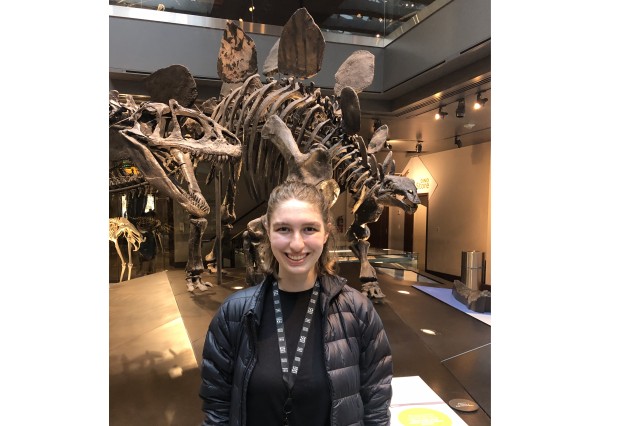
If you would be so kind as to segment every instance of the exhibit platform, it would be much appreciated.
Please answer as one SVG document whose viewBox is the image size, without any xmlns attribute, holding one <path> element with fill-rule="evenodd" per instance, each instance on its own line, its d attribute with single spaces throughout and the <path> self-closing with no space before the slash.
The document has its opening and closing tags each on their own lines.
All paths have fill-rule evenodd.
<svg viewBox="0 0 640 426">
<path fill-rule="evenodd" d="M 243 269 L 225 269 L 221 284 L 217 285 L 217 276 L 207 272 L 202 277 L 214 286 L 205 292 L 188 293 L 185 283 L 185 272 L 181 269 L 170 269 L 120 283 L 110 284 L 110 425 L 196 426 L 202 421 L 201 401 L 198 395 L 200 380 L 199 368 L 204 338 L 210 321 L 224 299 L 245 285 Z M 392 348 L 394 371 L 394 396 L 405 393 L 398 386 L 406 387 L 409 383 L 397 378 L 418 377 L 431 392 L 418 392 L 418 396 L 429 397 L 432 405 L 446 403 L 454 399 L 463 399 L 475 402 L 480 407 L 474 412 L 455 411 L 454 424 L 459 424 L 457 418 L 470 426 L 486 426 L 491 424 L 491 390 L 490 370 L 491 326 L 414 287 L 416 284 L 446 289 L 447 285 L 416 274 L 409 275 L 384 268 L 377 268 L 380 287 L 387 297 L 384 303 L 374 305 L 382 319 Z M 358 288 L 359 264 L 341 262 L 339 272 L 353 287 Z"/>
</svg>

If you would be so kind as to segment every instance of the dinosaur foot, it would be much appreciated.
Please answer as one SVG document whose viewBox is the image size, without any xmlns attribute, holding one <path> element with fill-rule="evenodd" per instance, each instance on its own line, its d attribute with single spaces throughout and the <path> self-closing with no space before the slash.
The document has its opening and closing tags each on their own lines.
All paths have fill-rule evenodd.
<svg viewBox="0 0 640 426">
<path fill-rule="evenodd" d="M 193 293 L 196 288 L 202 292 L 206 291 L 209 287 L 213 287 L 213 284 L 212 284 L 208 282 L 203 282 L 200 278 L 196 278 L 191 280 L 187 278 L 187 287 L 188 291 Z"/>
<path fill-rule="evenodd" d="M 382 303 L 386 297 L 382 292 L 376 280 L 372 282 L 363 283 L 361 289 L 361 293 L 371 299 L 373 303 Z"/>
<path fill-rule="evenodd" d="M 200 289 L 199 290 L 204 292 L 205 291 L 209 288 L 207 287 L 213 287 L 213 285 L 211 283 L 207 282 L 199 282 L 197 283 L 196 284 L 196 288 Z"/>
<path fill-rule="evenodd" d="M 213 263 L 208 263 L 206 267 L 212 275 L 213 274 L 217 274 L 217 268 L 215 264 Z M 221 271 L 222 275 L 228 275 L 228 273 L 226 270 L 222 269 Z"/>
</svg>

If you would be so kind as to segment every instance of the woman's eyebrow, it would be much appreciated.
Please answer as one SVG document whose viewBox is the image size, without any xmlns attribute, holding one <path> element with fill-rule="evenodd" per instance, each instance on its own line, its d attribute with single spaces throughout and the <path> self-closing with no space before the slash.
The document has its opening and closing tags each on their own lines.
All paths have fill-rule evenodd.
<svg viewBox="0 0 640 426">
<path fill-rule="evenodd" d="M 314 222 L 308 222 L 302 223 L 299 225 L 303 227 L 307 226 L 311 226 L 318 227 L 322 225 L 320 224 L 322 223 L 313 221 Z M 291 226 L 291 222 L 281 221 L 272 222 L 274 227 L 279 226 L 283 226 L 283 225 L 287 226 Z"/>
</svg>

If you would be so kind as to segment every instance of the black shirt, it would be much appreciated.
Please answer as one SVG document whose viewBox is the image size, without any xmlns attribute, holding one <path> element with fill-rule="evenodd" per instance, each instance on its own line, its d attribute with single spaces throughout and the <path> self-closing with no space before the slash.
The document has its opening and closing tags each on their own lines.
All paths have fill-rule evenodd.
<svg viewBox="0 0 640 426">
<path fill-rule="evenodd" d="M 283 378 L 280 360 L 273 301 L 272 286 L 266 290 L 264 307 L 258 332 L 257 361 L 248 384 L 247 397 L 247 426 L 283 425 L 283 408 L 287 395 L 287 388 Z M 325 367 L 321 326 L 321 311 L 317 303 L 300 365 L 292 392 L 293 410 L 289 417 L 289 425 L 294 426 L 329 426 L 331 400 L 328 374 Z M 293 357 L 298 344 L 300 333 L 311 294 L 313 289 L 300 292 L 287 292 L 279 289 L 290 369 L 293 363 Z"/>
</svg>

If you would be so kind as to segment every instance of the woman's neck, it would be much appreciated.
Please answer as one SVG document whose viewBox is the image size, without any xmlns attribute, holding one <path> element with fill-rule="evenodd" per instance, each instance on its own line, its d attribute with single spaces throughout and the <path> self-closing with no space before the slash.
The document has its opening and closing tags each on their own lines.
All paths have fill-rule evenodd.
<svg viewBox="0 0 640 426">
<path fill-rule="evenodd" d="M 307 290 L 311 289 L 314 285 L 318 275 L 314 271 L 303 277 L 299 276 L 280 275 L 278 279 L 278 287 L 284 291 L 293 292 L 298 292 Z"/>
</svg>

